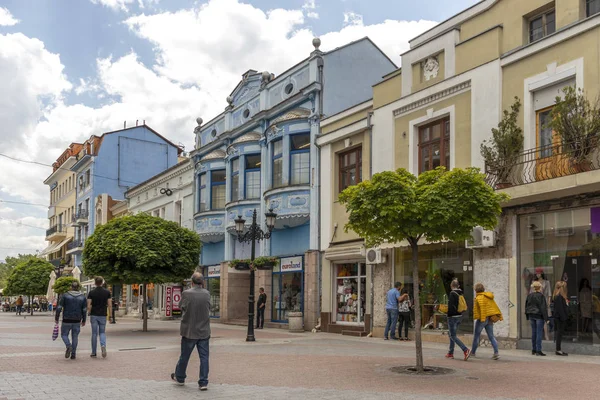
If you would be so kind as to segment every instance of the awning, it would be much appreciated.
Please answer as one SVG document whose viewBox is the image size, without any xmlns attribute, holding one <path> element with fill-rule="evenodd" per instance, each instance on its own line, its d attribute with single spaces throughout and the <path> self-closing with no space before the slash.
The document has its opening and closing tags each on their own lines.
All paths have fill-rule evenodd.
<svg viewBox="0 0 600 400">
<path fill-rule="evenodd" d="M 51 253 L 58 245 L 58 243 L 52 243 L 39 254 L 41 256 L 43 256 Z"/>
<path fill-rule="evenodd" d="M 65 239 L 59 243 L 46 254 L 50 254 L 56 251 L 58 251 L 66 244 L 74 238 L 68 237 L 70 238 Z"/>
</svg>

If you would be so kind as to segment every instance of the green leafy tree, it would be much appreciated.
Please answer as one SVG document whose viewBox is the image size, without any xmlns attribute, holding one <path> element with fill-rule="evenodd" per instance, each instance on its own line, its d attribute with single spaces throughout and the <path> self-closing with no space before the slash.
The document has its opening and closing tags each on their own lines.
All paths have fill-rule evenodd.
<svg viewBox="0 0 600 400">
<path fill-rule="evenodd" d="M 71 276 L 65 276 L 58 278 L 52 287 L 53 291 L 58 294 L 61 295 L 71 290 L 71 286 L 74 281 L 78 281 L 78 280 Z"/>
<path fill-rule="evenodd" d="M 4 291 L 6 295 L 16 296 L 17 295 L 27 295 L 29 298 L 30 311 L 33 315 L 33 309 L 31 306 L 31 298 L 36 295 L 46 294 L 50 279 L 50 275 L 54 268 L 52 264 L 39 258 L 31 258 L 17 264 L 17 266 L 12 270 L 10 275 L 7 280 L 7 284 Z"/>
<path fill-rule="evenodd" d="M 141 213 L 133 216 L 125 216 L 111 220 L 107 224 L 98 226 L 92 235 L 86 240 L 83 253 L 83 269 L 86 276 L 103 276 L 108 283 L 141 284 L 143 289 L 143 331 L 147 331 L 147 312 L 146 283 L 160 284 L 180 281 L 191 276 L 198 265 L 201 247 L 199 236 L 194 232 L 181 227 L 176 223 Z"/>
<path fill-rule="evenodd" d="M 414 289 L 416 338 L 416 367 L 418 372 L 424 372 L 421 333 L 421 312 L 419 291 L 418 260 L 419 240 L 425 239 L 429 242 L 438 242 L 442 240 L 461 241 L 470 238 L 472 229 L 478 225 L 490 230 L 496 226 L 502 211 L 500 203 L 508 199 L 507 195 L 497 193 L 486 183 L 484 175 L 476 168 L 458 169 L 447 171 L 442 167 L 437 169 L 423 173 L 416 177 L 406 170 L 388 171 L 376 174 L 371 179 L 345 189 L 339 196 L 339 200 L 346 208 L 349 214 L 349 221 L 345 227 L 345 231 L 352 230 L 364 238 L 367 246 L 376 246 L 385 242 L 398 243 L 404 240 L 408 241 L 412 250 L 412 260 Z"/>
<path fill-rule="evenodd" d="M 4 288 L 6 286 L 6 282 L 12 271 L 20 262 L 39 258 L 38 256 L 29 254 L 19 254 L 15 257 L 6 257 L 5 262 L 0 264 L 0 288 Z"/>
</svg>

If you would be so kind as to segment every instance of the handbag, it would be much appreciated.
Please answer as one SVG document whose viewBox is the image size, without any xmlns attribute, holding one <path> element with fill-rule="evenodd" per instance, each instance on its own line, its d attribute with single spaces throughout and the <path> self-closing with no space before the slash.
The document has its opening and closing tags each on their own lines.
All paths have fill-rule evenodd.
<svg viewBox="0 0 600 400">
<path fill-rule="evenodd" d="M 500 315 L 493 315 L 489 317 L 489 321 L 492 323 L 498 323 L 496 322 L 500 321 Z"/>
<path fill-rule="evenodd" d="M 54 341 L 58 338 L 59 332 L 59 325 L 57 324 L 56 323 L 53 329 L 52 338 L 53 342 Z"/>
</svg>

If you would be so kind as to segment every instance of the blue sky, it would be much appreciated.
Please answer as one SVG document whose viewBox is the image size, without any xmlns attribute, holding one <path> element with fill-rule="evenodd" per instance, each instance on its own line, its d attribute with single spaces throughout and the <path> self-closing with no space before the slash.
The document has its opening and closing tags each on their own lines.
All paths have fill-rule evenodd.
<svg viewBox="0 0 600 400">
<path fill-rule="evenodd" d="M 400 63 L 399 54 L 408 49 L 408 40 L 441 21 L 474 4 L 476 0 L 246 0 L 219 0 L 201 1 L 179 0 L 0 0 L 0 90 L 4 95 L 0 102 L 0 121 L 4 129 L 0 134 L 0 153 L 20 158 L 50 163 L 73 141 L 83 141 L 91 135 L 117 129 L 126 121 L 146 120 L 149 125 L 174 141 L 184 143 L 189 150 L 193 143 L 194 120 L 198 115 L 208 120 L 223 110 L 226 97 L 239 81 L 241 74 L 251 68 L 279 73 L 307 56 L 311 50 L 312 36 L 321 36 L 323 51 L 368 35 L 396 62 Z M 47 204 L 48 188 L 42 184 L 51 171 L 47 167 L 22 164 L 0 157 L 0 181 L 0 236 L 5 238 L 0 245 L 0 261 L 8 254 L 44 248 L 44 229 L 48 228 L 44 207 L 10 204 L 1 201 L 15 201 Z"/>
</svg>

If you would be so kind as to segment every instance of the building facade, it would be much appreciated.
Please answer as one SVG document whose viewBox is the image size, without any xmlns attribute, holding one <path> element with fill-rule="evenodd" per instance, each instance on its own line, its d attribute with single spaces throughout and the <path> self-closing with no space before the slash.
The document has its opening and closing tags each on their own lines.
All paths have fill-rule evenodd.
<svg viewBox="0 0 600 400">
<path fill-rule="evenodd" d="M 229 260 L 250 258 L 250 245 L 238 243 L 234 228 L 234 220 L 240 215 L 250 224 L 255 209 L 262 229 L 266 230 L 264 214 L 271 208 L 278 216 L 271 238 L 257 244 L 257 255 L 278 257 L 279 263 L 271 271 L 257 271 L 256 287 L 264 287 L 269 299 L 265 314 L 268 322 L 286 324 L 291 311 L 303 312 L 305 329 L 313 329 L 320 314 L 319 293 L 319 153 L 315 141 L 320 134 L 319 120 L 371 98 L 371 85 L 395 68 L 394 64 L 367 38 L 328 52 L 319 51 L 320 39 L 313 40 L 315 49 L 307 59 L 289 69 L 277 77 L 267 72 L 248 71 L 229 97 L 225 112 L 205 123 L 198 118 L 196 150 L 192 153 L 196 168 L 195 227 L 203 243 L 201 262 L 212 288 L 219 287 L 219 316 L 223 321 L 241 320 L 247 317 L 247 298 L 250 273 L 229 268 Z"/>
</svg>

